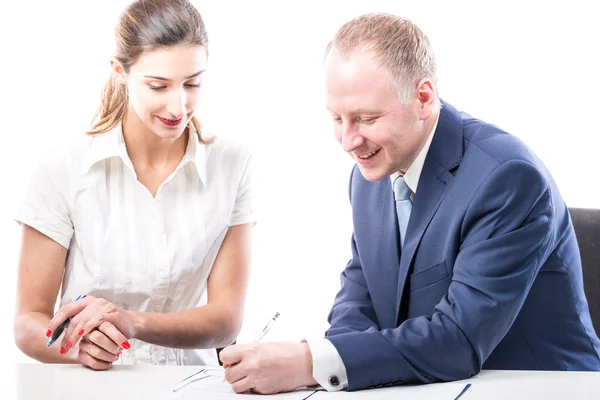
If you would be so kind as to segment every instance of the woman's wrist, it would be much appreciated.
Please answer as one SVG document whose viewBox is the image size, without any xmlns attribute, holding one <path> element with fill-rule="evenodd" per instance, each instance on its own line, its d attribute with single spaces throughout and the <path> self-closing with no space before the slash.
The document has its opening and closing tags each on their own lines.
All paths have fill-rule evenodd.
<svg viewBox="0 0 600 400">
<path fill-rule="evenodd" d="M 133 323 L 133 330 L 132 334 L 130 338 L 138 338 L 143 335 L 146 329 L 147 323 L 147 319 L 146 317 L 147 313 L 142 312 L 130 311 L 126 311 L 129 315 Z"/>
</svg>

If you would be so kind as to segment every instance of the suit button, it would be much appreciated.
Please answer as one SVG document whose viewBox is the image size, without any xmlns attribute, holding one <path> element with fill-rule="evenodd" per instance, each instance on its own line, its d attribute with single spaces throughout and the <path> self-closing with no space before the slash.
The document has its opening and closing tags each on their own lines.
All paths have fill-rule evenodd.
<svg viewBox="0 0 600 400">
<path fill-rule="evenodd" d="M 329 384 L 334 387 L 339 385 L 340 384 L 339 380 L 337 376 L 333 375 L 334 376 L 330 376 L 328 380 L 329 380 Z"/>
</svg>

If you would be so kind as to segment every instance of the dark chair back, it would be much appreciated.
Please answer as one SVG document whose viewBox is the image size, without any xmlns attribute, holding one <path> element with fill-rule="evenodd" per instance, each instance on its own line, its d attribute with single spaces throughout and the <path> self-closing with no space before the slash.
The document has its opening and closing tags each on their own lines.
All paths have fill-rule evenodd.
<svg viewBox="0 0 600 400">
<path fill-rule="evenodd" d="M 577 238 L 581 256 L 583 272 L 584 288 L 588 302 L 592 321 L 599 337 L 600 335 L 600 209 L 569 208 L 569 210 Z"/>
</svg>

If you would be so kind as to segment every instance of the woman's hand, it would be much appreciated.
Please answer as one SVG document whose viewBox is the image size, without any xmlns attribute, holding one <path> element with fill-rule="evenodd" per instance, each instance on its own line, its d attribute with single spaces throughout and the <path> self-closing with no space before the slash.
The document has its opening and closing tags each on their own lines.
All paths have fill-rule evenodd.
<svg viewBox="0 0 600 400">
<path fill-rule="evenodd" d="M 52 332 L 65 320 L 69 317 L 73 317 L 64 332 L 60 351 L 61 355 L 66 353 L 77 344 L 83 336 L 102 326 L 102 332 L 122 349 L 128 350 L 130 346 L 128 339 L 136 336 L 136 325 L 133 313 L 122 309 L 104 299 L 88 296 L 78 301 L 73 302 L 62 307 L 53 317 L 48 327 L 49 331 Z M 107 321 L 111 324 L 104 325 Z"/>
<path fill-rule="evenodd" d="M 108 336 L 109 332 L 113 336 L 117 336 L 115 332 L 110 332 L 116 329 L 110 322 L 104 322 L 98 329 L 94 329 L 88 334 L 84 335 L 79 343 L 78 360 L 84 365 L 96 370 L 108 370 L 112 365 L 112 363 L 118 359 L 122 352 L 122 348 Z"/>
</svg>

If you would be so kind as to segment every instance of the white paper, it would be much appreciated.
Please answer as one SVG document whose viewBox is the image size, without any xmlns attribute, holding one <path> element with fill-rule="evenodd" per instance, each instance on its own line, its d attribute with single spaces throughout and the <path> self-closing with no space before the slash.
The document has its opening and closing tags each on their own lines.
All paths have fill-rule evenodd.
<svg viewBox="0 0 600 400">
<path fill-rule="evenodd" d="M 151 400 L 187 400 L 210 399 L 224 400 L 229 398 L 236 399 L 242 399 L 252 397 L 259 397 L 265 399 L 264 395 L 250 393 L 238 394 L 234 392 L 230 384 L 224 381 L 224 370 L 217 368 L 202 368 L 195 374 L 187 378 L 170 389 L 152 398 Z M 303 400 L 315 392 L 312 390 L 301 390 L 288 393 L 284 393 L 273 395 L 269 395 L 268 398 Z"/>
</svg>

